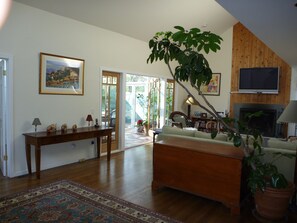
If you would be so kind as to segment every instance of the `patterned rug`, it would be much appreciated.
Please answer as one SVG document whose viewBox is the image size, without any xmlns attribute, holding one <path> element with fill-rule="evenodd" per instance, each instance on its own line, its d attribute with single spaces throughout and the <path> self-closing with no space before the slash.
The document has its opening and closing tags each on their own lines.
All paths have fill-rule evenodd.
<svg viewBox="0 0 297 223">
<path fill-rule="evenodd" d="M 136 223 L 146 222 L 153 223 L 178 222 L 155 212 L 128 202 L 102 192 L 95 191 L 79 184 L 69 181 L 63 180 L 11 196 L 0 198 L 0 222 L 58 222 L 102 222 L 115 223 L 138 222 Z"/>
</svg>

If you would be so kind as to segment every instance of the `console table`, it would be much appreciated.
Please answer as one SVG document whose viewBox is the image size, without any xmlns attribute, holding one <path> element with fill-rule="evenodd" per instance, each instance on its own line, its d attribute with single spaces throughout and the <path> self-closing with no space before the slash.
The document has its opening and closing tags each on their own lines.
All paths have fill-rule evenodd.
<svg viewBox="0 0 297 223">
<path fill-rule="evenodd" d="M 48 132 L 44 132 L 24 133 L 25 138 L 26 150 L 26 157 L 28 170 L 29 174 L 32 174 L 31 163 L 31 145 L 35 145 L 35 155 L 36 173 L 36 177 L 40 180 L 40 164 L 41 150 L 41 146 L 66 142 L 73 141 L 81 140 L 91 138 L 97 138 L 97 158 L 100 158 L 100 138 L 103 136 L 107 136 L 107 160 L 110 161 L 111 149 L 111 140 L 112 128 L 106 127 L 101 127 L 97 128 L 93 127 L 82 127 L 84 128 L 79 128 L 75 131 L 69 129 L 65 132 L 58 131 L 49 133 Z"/>
</svg>

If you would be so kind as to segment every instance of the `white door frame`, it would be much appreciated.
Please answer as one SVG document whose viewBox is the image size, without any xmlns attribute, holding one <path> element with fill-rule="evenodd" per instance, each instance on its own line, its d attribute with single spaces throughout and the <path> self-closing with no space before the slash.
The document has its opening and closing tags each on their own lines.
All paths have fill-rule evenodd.
<svg viewBox="0 0 297 223">
<path fill-rule="evenodd" d="M 6 165 L 7 169 L 6 171 L 8 177 L 12 177 L 14 176 L 13 163 L 13 156 L 14 158 L 13 150 L 14 146 L 13 141 L 13 59 L 12 55 L 11 55 L 0 53 L 0 58 L 6 59 L 8 60 L 6 84 L 6 91 L 5 95 L 6 107 L 5 105 L 4 110 L 3 114 L 4 114 L 3 120 L 4 126 L 2 126 L 3 130 L 6 134 L 5 135 L 6 139 L 4 139 L 6 143 L 6 149 L 7 161 Z"/>
</svg>

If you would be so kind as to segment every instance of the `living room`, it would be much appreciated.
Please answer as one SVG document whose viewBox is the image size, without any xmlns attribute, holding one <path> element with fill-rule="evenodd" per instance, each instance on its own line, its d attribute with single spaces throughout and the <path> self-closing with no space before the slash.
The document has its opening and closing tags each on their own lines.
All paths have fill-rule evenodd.
<svg viewBox="0 0 297 223">
<path fill-rule="evenodd" d="M 76 124 L 80 127 L 87 126 L 85 119 L 88 113 L 93 114 L 94 119 L 100 117 L 99 91 L 100 75 L 103 70 L 107 70 L 122 73 L 141 74 L 156 77 L 171 78 L 166 66 L 159 64 L 147 64 L 146 60 L 149 54 L 147 43 L 119 34 L 47 12 L 13 1 L 10 14 L 1 31 L 1 51 L 13 56 L 13 72 L 14 76 L 13 91 L 8 95 L 13 95 L 13 109 L 10 126 L 16 126 L 9 129 L 13 142 L 8 158 L 9 163 L 8 176 L 19 176 L 27 173 L 23 133 L 35 131 L 32 122 L 35 117 L 39 118 L 42 124 L 37 130 L 45 130 L 48 125 L 55 123 L 59 126 L 66 122 L 70 126 Z M 39 94 L 39 56 L 41 52 L 83 59 L 85 59 L 84 96 L 61 95 Z M 46 169 L 74 162 L 82 158 L 87 159 L 93 156 L 93 146 L 89 141 L 77 142 L 74 154 L 71 143 L 66 146 L 57 145 L 57 147 L 49 146 L 50 149 L 42 151 L 42 156 L 47 157 L 41 164 L 41 168 Z M 221 61 L 214 64 L 212 70 L 223 73 L 221 96 L 215 99 L 218 110 L 226 110 L 228 105 L 224 101 L 228 101 L 230 84 L 232 45 L 232 26 L 227 31 L 221 34 L 224 39 L 221 52 L 209 56 L 209 61 Z M 176 110 L 183 109 L 183 103 L 187 94 L 177 87 L 175 101 Z M 89 146 L 88 150 L 80 147 Z M 225 57 L 224 62 L 219 58 Z M 60 33 L 65 33 L 62 37 Z"/>
<path fill-rule="evenodd" d="M 145 75 L 158 77 L 171 78 L 166 66 L 159 64 L 147 64 L 146 60 L 149 54 L 149 50 L 146 42 L 120 34 L 57 15 L 19 3 L 14 1 L 8 18 L 0 33 L 1 39 L 0 52 L 6 55 L 13 60 L 13 89 L 11 89 L 12 109 L 10 115 L 11 125 L 8 133 L 11 137 L 9 157 L 8 177 L 15 177 L 27 174 L 27 169 L 25 155 L 25 145 L 23 133 L 35 131 L 32 122 L 35 117 L 40 117 L 42 125 L 37 127 L 39 131 L 45 130 L 48 125 L 56 122 L 60 127 L 64 122 L 70 125 L 87 126 L 85 119 L 90 112 L 94 118 L 100 117 L 99 102 L 100 77 L 102 70 L 107 70 L 122 73 L 139 73 Z M 57 55 L 85 59 L 84 95 L 80 96 L 70 95 L 53 95 L 39 94 L 39 52 L 51 53 Z M 232 66 L 233 29 L 232 26 L 220 34 L 224 40 L 219 53 L 208 55 L 213 71 L 221 73 L 222 77 L 220 96 L 209 97 L 212 103 L 216 105 L 216 109 L 220 111 L 230 110 L 230 97 Z M 71 144 L 50 146 L 42 152 L 43 159 L 40 167 L 44 170 L 76 162 L 80 159 L 93 159 L 93 146 L 88 140 L 76 143 L 75 153 Z M 182 89 L 176 88 L 175 110 L 187 110 L 183 103 L 187 95 Z M 295 85 L 296 67 L 292 67 L 292 92 L 297 89 Z M 297 95 L 292 93 L 286 100 L 292 99 Z"/>
</svg>

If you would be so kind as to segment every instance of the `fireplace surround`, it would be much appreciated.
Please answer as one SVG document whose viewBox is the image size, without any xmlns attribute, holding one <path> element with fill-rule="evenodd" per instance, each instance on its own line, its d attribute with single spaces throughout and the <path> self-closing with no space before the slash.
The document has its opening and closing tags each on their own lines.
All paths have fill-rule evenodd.
<svg viewBox="0 0 297 223">
<path fill-rule="evenodd" d="M 256 118 L 252 118 L 249 123 L 249 127 L 253 128 L 257 128 L 261 133 L 263 136 L 270 137 L 283 137 L 282 126 L 281 124 L 277 124 L 277 120 L 283 111 L 284 110 L 284 106 L 283 105 L 275 104 L 259 104 L 241 103 L 238 103 L 234 104 L 234 118 L 237 120 L 244 121 L 246 116 L 246 114 L 261 111 L 265 114 L 260 117 Z"/>
</svg>

